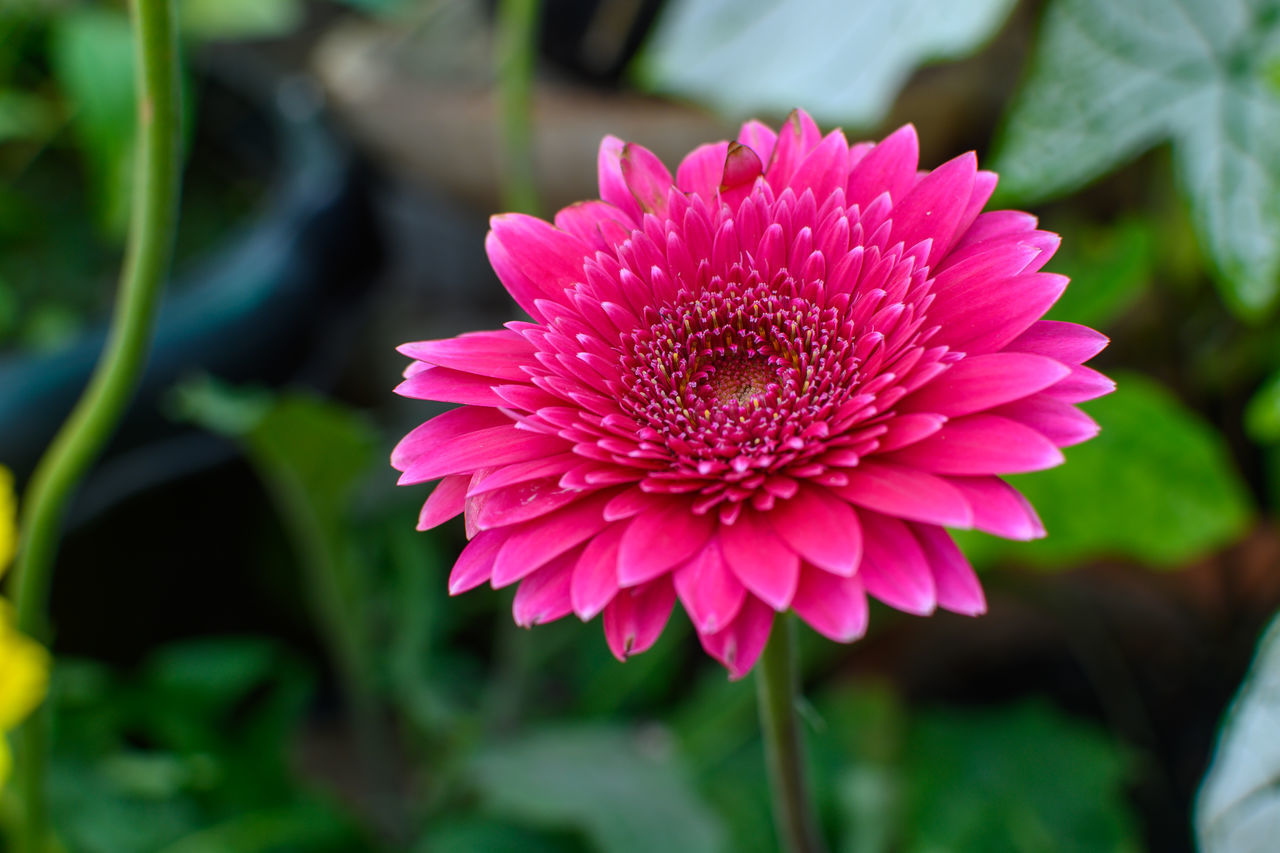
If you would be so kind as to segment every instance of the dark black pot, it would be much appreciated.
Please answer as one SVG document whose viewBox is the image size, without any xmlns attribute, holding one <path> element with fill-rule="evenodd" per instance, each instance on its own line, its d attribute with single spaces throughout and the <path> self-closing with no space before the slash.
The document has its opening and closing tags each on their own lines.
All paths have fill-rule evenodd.
<svg viewBox="0 0 1280 853">
<path fill-rule="evenodd" d="M 176 382 L 195 373 L 208 373 L 232 382 L 326 384 L 338 367 L 332 340 L 376 273 L 382 255 L 361 168 L 325 125 L 320 92 L 305 78 L 248 83 L 224 71 L 214 76 L 201 96 L 201 112 L 217 111 L 211 124 L 254 158 L 265 158 L 271 175 L 267 202 L 259 215 L 202 262 L 181 271 L 169 287 L 159 318 L 149 362 L 130 410 L 101 465 L 86 486 L 78 515 L 119 498 L 225 458 L 230 451 L 224 443 L 174 422 L 163 413 L 163 399 Z M 23 482 L 84 388 L 105 341 L 105 325 L 62 350 L 47 354 L 0 354 L 0 458 Z"/>
</svg>

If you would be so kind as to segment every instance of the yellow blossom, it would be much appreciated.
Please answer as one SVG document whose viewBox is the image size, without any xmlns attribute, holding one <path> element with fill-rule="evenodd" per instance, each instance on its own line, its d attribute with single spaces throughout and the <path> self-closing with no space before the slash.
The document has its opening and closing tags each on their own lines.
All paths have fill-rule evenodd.
<svg viewBox="0 0 1280 853">
<path fill-rule="evenodd" d="M 48 654 L 42 646 L 17 631 L 13 611 L 7 601 L 0 599 L 0 786 L 7 780 L 11 763 L 8 743 L 2 734 L 17 726 L 43 699 L 47 684 L 49 663 Z M 0 466 L 0 577 L 4 573 L 14 553 L 17 538 L 12 475 Z"/>
</svg>

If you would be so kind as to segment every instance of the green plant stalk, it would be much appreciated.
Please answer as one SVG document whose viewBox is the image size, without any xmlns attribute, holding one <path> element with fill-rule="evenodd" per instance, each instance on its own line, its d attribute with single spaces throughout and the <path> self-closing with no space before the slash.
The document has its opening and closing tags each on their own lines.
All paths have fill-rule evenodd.
<svg viewBox="0 0 1280 853">
<path fill-rule="evenodd" d="M 758 704 L 773 802 L 773 810 L 781 849 L 790 853 L 824 853 L 825 845 L 819 832 L 812 800 L 808 788 L 802 742 L 796 705 L 799 683 L 796 662 L 794 621 L 791 617 L 782 616 L 757 664 Z"/>
<path fill-rule="evenodd" d="M 500 0 L 498 9 L 496 67 L 500 115 L 503 182 L 502 193 L 504 206 L 507 210 L 537 215 L 539 206 L 535 180 L 532 120 L 532 84 L 535 61 L 541 0 Z"/>
<path fill-rule="evenodd" d="M 69 498 L 114 431 L 136 387 L 148 353 L 154 322 L 171 256 L 178 209 L 181 158 L 179 61 L 174 16 L 171 0 L 132 0 L 130 8 L 135 38 L 138 138 L 133 211 L 113 319 L 105 350 L 84 394 L 40 461 L 23 498 L 19 553 L 14 578 L 18 629 L 47 642 L 47 599 L 65 511 Z M 48 832 L 45 796 L 46 724 L 38 711 L 19 733 L 18 781 L 23 810 L 18 853 L 42 852 Z"/>
</svg>

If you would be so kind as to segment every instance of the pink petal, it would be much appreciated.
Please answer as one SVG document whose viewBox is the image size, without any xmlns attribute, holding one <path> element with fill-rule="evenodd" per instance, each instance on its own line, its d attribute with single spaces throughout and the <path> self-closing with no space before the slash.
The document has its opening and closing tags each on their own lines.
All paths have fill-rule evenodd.
<svg viewBox="0 0 1280 853">
<path fill-rule="evenodd" d="M 662 577 L 650 583 L 620 591 L 604 609 L 603 626 L 607 642 L 612 652 L 618 660 L 623 661 L 630 656 L 644 652 L 656 642 L 669 618 L 676 596 L 670 578 Z"/>
<path fill-rule="evenodd" d="M 936 607 L 936 593 L 932 573 L 923 551 L 907 524 L 896 519 L 865 511 L 862 515 L 864 535 L 864 558 L 858 576 L 862 581 L 867 592 L 889 605 L 905 612 L 921 615 L 930 614 Z"/>
<path fill-rule="evenodd" d="M 945 163 L 925 176 L 899 200 L 895 197 L 893 212 L 893 240 L 901 240 L 908 248 L 930 238 L 932 243 L 927 263 L 933 268 L 950 249 L 956 235 L 956 230 L 966 210 L 965 201 L 972 195 L 977 169 L 976 155 L 969 152 Z"/>
<path fill-rule="evenodd" d="M 761 162 L 767 162 L 771 157 L 777 141 L 777 133 L 760 121 L 753 119 L 743 124 L 736 141 L 752 150 Z"/>
<path fill-rule="evenodd" d="M 868 624 L 868 605 L 862 581 L 857 577 L 847 578 L 806 567 L 802 571 L 798 588 L 792 606 L 796 613 L 815 630 L 832 640 L 844 643 L 850 642 L 864 635 Z"/>
<path fill-rule="evenodd" d="M 426 367 L 395 387 L 395 393 L 410 398 L 493 407 L 505 406 L 504 401 L 493 390 L 495 379 L 440 367 Z"/>
<path fill-rule="evenodd" d="M 441 445 L 469 434 L 492 428 L 515 428 L 512 419 L 495 408 L 464 406 L 447 411 L 419 425 L 398 442 L 391 455 L 391 464 L 398 470 L 403 471 L 425 454 L 435 453 Z"/>
<path fill-rule="evenodd" d="M 598 177 L 600 198 L 618 208 L 629 217 L 631 226 L 638 225 L 641 221 L 643 214 L 639 203 L 628 187 L 622 173 L 621 158 L 625 143 L 616 137 L 606 136 L 601 143 L 598 156 Z"/>
<path fill-rule="evenodd" d="M 619 582 L 622 587 L 629 587 L 642 583 L 662 574 L 691 557 L 701 549 L 712 533 L 714 522 L 710 515 L 698 515 L 691 512 L 686 502 L 670 499 L 660 507 L 643 512 L 634 517 L 623 536 L 619 558 Z"/>
<path fill-rule="evenodd" d="M 520 462 L 561 452 L 569 445 L 557 436 L 533 433 L 508 425 L 479 430 L 439 442 L 417 441 L 412 447 L 422 448 L 412 461 L 404 464 L 398 484 L 408 484 L 435 479 L 445 475 L 474 471 L 480 468 Z M 401 445 L 410 439 L 420 439 L 415 429 L 395 449 L 402 454 Z M 393 466 L 401 468 L 393 455 Z"/>
<path fill-rule="evenodd" d="M 467 333 L 448 339 L 407 343 L 397 348 L 400 353 L 423 362 L 468 373 L 527 383 L 529 376 L 520 365 L 535 364 L 532 345 L 521 336 L 508 330 Z"/>
<path fill-rule="evenodd" d="M 974 513 L 974 528 L 1006 538 L 1023 541 L 1042 537 L 1046 534 L 1043 525 L 1029 502 L 1012 486 L 995 476 L 977 477 L 948 477 L 948 482 L 964 494 Z"/>
<path fill-rule="evenodd" d="M 1101 429 L 1094 420 L 1074 406 L 1042 394 L 992 409 L 992 413 L 1026 425 L 1039 432 L 1060 448 L 1074 445 L 1095 437 Z"/>
<path fill-rule="evenodd" d="M 746 596 L 746 590 L 728 569 L 718 542 L 713 537 L 697 554 L 673 573 L 675 590 L 699 633 L 713 633 L 729 624 L 737 614 Z"/>
<path fill-rule="evenodd" d="M 848 143 L 840 129 L 830 133 L 804 157 L 788 180 L 787 185 L 799 196 L 807 189 L 812 189 L 816 199 L 826 199 L 838 188 L 843 188 L 847 179 L 845 168 L 848 148 Z"/>
<path fill-rule="evenodd" d="M 546 517 L 527 522 L 515 528 L 499 552 L 494 564 L 491 584 L 496 590 L 523 578 L 552 559 L 595 535 L 607 525 L 602 514 L 603 506 L 612 495 L 612 491 L 602 492 L 575 503 Z"/>
<path fill-rule="evenodd" d="M 668 193 L 674 184 L 669 172 L 658 157 L 646 148 L 634 143 L 628 143 L 623 148 L 621 155 L 621 166 L 623 177 L 631 193 L 639 203 L 644 212 L 654 213 L 662 217 L 666 215 Z"/>
<path fill-rule="evenodd" d="M 584 263 L 592 251 L 586 243 L 540 219 L 522 214 L 511 213 L 492 217 L 490 221 L 491 230 L 485 243 L 493 267 L 510 293 L 522 307 L 543 297 L 557 303 L 565 300 L 564 291 L 574 284 L 585 280 Z M 522 274 L 519 278 L 508 275 L 512 265 Z"/>
<path fill-rule="evenodd" d="M 797 586 L 800 568 L 800 558 L 774 531 L 767 518 L 752 510 L 745 510 L 733 525 L 721 527 L 718 534 L 724 556 L 730 568 L 747 589 L 779 612 L 789 607 Z"/>
<path fill-rule="evenodd" d="M 1070 368 L 1060 362 L 1042 356 L 1009 352 L 1001 352 L 966 357 L 904 400 L 901 407 L 904 411 L 931 412 L 953 417 L 974 413 L 1027 397 L 1056 383 L 1070 373 Z"/>
<path fill-rule="evenodd" d="M 677 169 L 676 184 L 683 192 L 697 194 L 708 200 L 712 200 L 721 183 L 725 172 L 729 143 L 722 141 L 702 145 L 696 148 L 684 158 Z"/>
<path fill-rule="evenodd" d="M 572 452 L 568 452 L 502 466 L 483 476 L 468 489 L 468 494 L 475 495 L 501 488 L 517 483 L 549 476 L 562 474 L 578 464 L 582 458 Z"/>
<path fill-rule="evenodd" d="M 900 128 L 877 145 L 861 158 L 849 175 L 846 196 L 847 205 L 857 204 L 863 211 L 882 193 L 888 192 L 894 203 L 903 198 L 915 182 L 918 162 L 918 141 L 914 127 L 909 124 Z"/>
<path fill-rule="evenodd" d="M 632 225 L 627 221 L 627 214 L 607 202 L 591 200 L 578 202 L 560 210 L 555 216 L 554 223 L 557 228 L 576 237 L 591 249 L 606 251 L 610 249 L 610 245 L 605 239 L 601 230 L 602 226 L 629 229 Z"/>
<path fill-rule="evenodd" d="M 940 272 L 934 286 L 935 300 L 928 312 L 928 319 L 942 327 L 934 341 L 970 354 L 993 352 L 1002 348 L 1022 333 L 1055 303 L 1069 282 L 1065 276 L 1046 273 L 1029 273 L 1001 279 L 980 279 L 973 275 L 956 280 Z"/>
<path fill-rule="evenodd" d="M 953 253 L 959 252 L 981 243 L 1001 237 L 1023 234 L 1034 230 L 1037 225 L 1037 218 L 1031 214 L 1020 211 L 1006 210 L 984 212 L 978 216 L 953 248 Z"/>
<path fill-rule="evenodd" d="M 494 562 L 502 546 L 510 536 L 508 530 L 493 530 L 482 532 L 473 537 L 463 549 L 451 572 L 448 584 L 448 592 L 452 596 L 471 590 L 490 580 Z"/>
<path fill-rule="evenodd" d="M 860 562 L 862 550 L 861 528 L 855 511 L 825 488 L 814 486 L 802 486 L 792 499 L 778 502 L 767 516 L 774 530 L 798 555 L 829 572 L 848 577 L 855 573 Z"/>
<path fill-rule="evenodd" d="M 736 680 L 742 678 L 750 671 L 767 643 L 775 613 L 765 604 L 752 596 L 747 596 L 734 622 L 715 634 L 699 634 L 699 639 L 705 650 L 724 665 L 729 670 L 731 679 Z"/>
<path fill-rule="evenodd" d="M 787 186 L 793 173 L 809 152 L 818 145 L 822 138 L 821 133 L 812 119 L 802 110 L 794 110 L 784 123 L 780 131 L 765 173 L 766 179 L 776 192 L 780 192 Z"/>
<path fill-rule="evenodd" d="M 515 484 L 502 488 L 473 495 L 469 499 L 473 505 L 474 521 L 479 530 L 515 524 L 545 515 L 584 497 L 589 493 L 578 490 L 561 488 L 555 476 Z"/>
<path fill-rule="evenodd" d="M 979 170 L 975 176 L 973 189 L 960 221 L 956 227 L 954 238 L 955 243 L 965 238 L 994 192 L 998 182 L 998 177 L 994 172 Z"/>
<path fill-rule="evenodd" d="M 578 555 L 572 551 L 556 558 L 520 582 L 513 600 L 513 617 L 517 625 L 527 628 L 559 619 L 571 613 L 570 585 L 574 565 Z"/>
<path fill-rule="evenodd" d="M 1040 470 L 1060 464 L 1065 460 L 1057 447 L 1035 430 L 1010 420 L 982 412 L 949 421 L 941 431 L 913 445 L 883 456 L 883 460 L 940 474 L 962 475 L 1009 474 Z"/>
<path fill-rule="evenodd" d="M 880 452 L 889 452 L 915 443 L 939 431 L 947 421 L 947 417 L 934 413 L 916 413 L 894 416 L 887 424 L 888 430 L 880 439 L 879 448 Z"/>
<path fill-rule="evenodd" d="M 986 601 L 981 585 L 969 563 L 946 531 L 939 527 L 931 525 L 916 524 L 911 526 L 932 572 L 939 607 L 973 617 L 986 612 Z"/>
<path fill-rule="evenodd" d="M 466 492 L 470 479 L 470 475 L 451 475 L 442 479 L 425 502 L 419 516 L 417 530 L 422 531 L 431 529 L 453 518 L 463 511 Z"/>
<path fill-rule="evenodd" d="M 1087 401 L 1113 392 L 1116 386 L 1114 381 L 1097 371 L 1082 365 L 1076 365 L 1071 368 L 1070 375 L 1044 392 L 1048 396 L 1067 403 L 1077 403 Z"/>
<path fill-rule="evenodd" d="M 1040 354 L 1068 364 L 1079 364 L 1087 361 L 1100 352 L 1110 342 L 1106 336 L 1088 327 L 1068 322 L 1042 320 L 1034 323 L 1024 332 L 1007 345 L 1006 350 L 1010 351 Z"/>
<path fill-rule="evenodd" d="M 574 612 L 585 622 L 602 611 L 618 592 L 618 554 L 622 536 L 627 525 L 611 524 L 602 530 L 586 544 L 576 564 L 571 584 L 571 600 Z"/>
<path fill-rule="evenodd" d="M 840 497 L 866 508 L 895 517 L 961 528 L 973 526 L 973 512 L 963 495 L 944 479 L 914 468 L 879 461 L 865 460 L 862 464 L 849 472 L 849 484 L 835 490 Z"/>
<path fill-rule="evenodd" d="M 719 188 L 721 203 L 726 204 L 733 208 L 737 208 L 753 189 L 756 181 L 763 174 L 763 163 L 755 151 L 745 145 L 735 142 L 729 145 Z"/>
</svg>

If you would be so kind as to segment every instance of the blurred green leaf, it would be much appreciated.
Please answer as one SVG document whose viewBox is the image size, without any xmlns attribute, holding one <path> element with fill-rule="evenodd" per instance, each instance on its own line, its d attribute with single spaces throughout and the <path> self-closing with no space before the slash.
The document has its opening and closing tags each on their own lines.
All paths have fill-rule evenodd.
<svg viewBox="0 0 1280 853">
<path fill-rule="evenodd" d="M 924 713 L 912 724 L 905 753 L 905 768 L 910 790 L 905 850 L 909 853 L 1006 853 L 1125 853 L 1141 849 L 1134 821 L 1127 805 L 1126 790 L 1129 760 L 1102 731 L 1039 704 L 1026 704 L 1003 709 L 966 712 L 953 710 Z"/>
<path fill-rule="evenodd" d="M 1052 319 L 1075 322 L 1095 327 L 1104 327 L 1134 304 L 1149 286 L 1153 273 L 1153 250 L 1156 242 L 1153 227 L 1144 220 L 1132 218 L 1108 225 L 1081 223 L 1063 228 L 1063 244 L 1053 258 L 1051 270 L 1071 277 L 1071 283 L 1046 317 Z"/>
<path fill-rule="evenodd" d="M 1066 451 L 1068 463 L 1054 470 L 1007 478 L 1037 507 L 1049 536 L 1031 543 L 1013 543 L 980 534 L 960 533 L 957 537 L 974 562 L 986 563 L 1001 559 L 1047 566 L 1066 566 L 1084 559 L 1111 556 L 1130 558 L 1154 566 L 1177 566 L 1237 539 L 1252 519 L 1251 501 L 1220 434 L 1155 382 L 1138 374 L 1116 373 L 1117 392 L 1083 406 L 1102 426 L 1099 437 Z"/>
<path fill-rule="evenodd" d="M 16 140 L 38 139 L 47 135 L 57 124 L 57 116 L 53 106 L 47 99 L 28 92 L 0 90 L 0 143 Z"/>
<path fill-rule="evenodd" d="M 1225 717 L 1212 761 L 1197 798 L 1195 813 L 1196 834 L 1202 853 L 1263 853 L 1274 850 L 1280 827 L 1280 738 L 1275 737 L 1280 728 L 1280 617 L 1276 617 L 1260 640 L 1254 662 L 1240 690 Z"/>
<path fill-rule="evenodd" d="M 723 850 L 725 830 L 695 792 L 673 754 L 665 733 L 582 726 L 531 733 L 514 740 L 491 745 L 472 759 L 469 773 L 486 807 L 495 813 L 550 827 L 572 827 L 580 830 L 604 853 L 647 853 L 658 850 L 678 850 L 688 853 Z"/>
<path fill-rule="evenodd" d="M 180 851 L 351 851 L 365 848 L 353 822 L 323 799 L 308 792 L 289 764 L 286 746 L 298 731 L 312 690 L 311 678 L 298 662 L 271 641 L 254 637 L 199 638 L 162 647 L 132 675 L 123 675 L 98 663 L 65 659 L 56 668 L 49 701 L 57 733 L 51 779 L 51 807 L 62 839 L 78 853 L 154 853 L 172 844 Z"/>
<path fill-rule="evenodd" d="M 1244 424 L 1249 437 L 1260 444 L 1274 444 L 1280 441 L 1280 371 L 1267 378 L 1265 383 L 1255 393 L 1248 403 L 1244 413 Z"/>
<path fill-rule="evenodd" d="M 1048 9 L 1029 79 L 1012 106 L 998 144 L 994 169 L 1001 174 L 1001 196 L 1033 202 L 1071 190 L 1163 141 L 1172 140 L 1180 180 L 1191 201 L 1197 233 L 1212 260 L 1226 302 L 1243 317 L 1257 318 L 1274 304 L 1280 267 L 1280 126 L 1280 96 L 1267 84 L 1268 47 L 1280 43 L 1280 8 L 1250 0 L 1184 0 L 1174 5 L 1133 0 L 1055 0 Z"/>
<path fill-rule="evenodd" d="M 184 34 L 203 39 L 253 39 L 285 36 L 293 32 L 302 23 L 304 10 L 300 0 L 179 0 L 179 21 Z"/>
<path fill-rule="evenodd" d="M 340 853 L 351 850 L 359 841 L 350 824 L 331 811 L 311 803 L 301 803 L 280 808 L 261 810 L 235 816 L 213 826 L 201 830 L 163 848 L 160 853 L 282 853 L 286 851 L 302 853 L 325 851 Z"/>
<path fill-rule="evenodd" d="M 71 128 L 94 186 L 99 224 L 111 235 L 123 235 L 127 223 L 132 174 L 132 155 L 135 121 L 134 65 L 130 24 L 126 14 L 101 7 L 75 5 L 50 20 L 50 58 L 53 74 L 72 108 Z"/>
<path fill-rule="evenodd" d="M 706 102 L 731 115 L 745 116 L 759 112 L 785 113 L 800 105 L 822 120 L 868 126 L 882 120 L 897 93 L 917 66 L 927 62 L 970 54 L 994 34 L 1013 6 L 1013 0 L 900 0 L 890 3 L 866 0 L 675 0 L 667 3 L 636 69 L 642 83 L 651 89 L 678 94 Z"/>
</svg>

